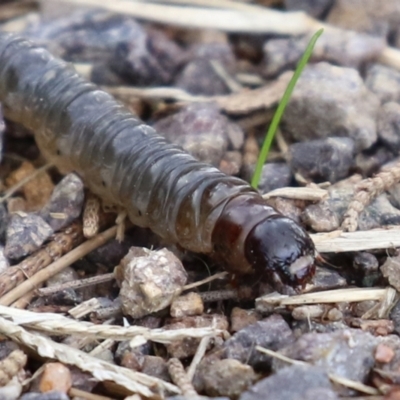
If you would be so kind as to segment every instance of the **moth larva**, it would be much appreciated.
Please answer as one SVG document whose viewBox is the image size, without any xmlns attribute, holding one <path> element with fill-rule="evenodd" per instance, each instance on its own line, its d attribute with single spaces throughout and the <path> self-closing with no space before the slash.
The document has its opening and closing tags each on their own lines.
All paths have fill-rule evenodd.
<svg viewBox="0 0 400 400">
<path fill-rule="evenodd" d="M 136 117 L 110 95 L 80 77 L 71 66 L 21 37 L 0 32 L 0 97 L 6 117 L 23 125 L 33 131 L 38 145 L 43 154 L 63 172 L 74 170 L 81 176 L 92 191 L 107 201 L 125 207 L 132 222 L 137 225 L 150 228 L 160 236 L 174 241 L 190 251 L 209 254 L 223 262 L 228 270 L 238 274 L 259 273 L 261 278 L 279 277 L 285 283 L 296 285 L 303 283 L 313 274 L 315 251 L 312 241 L 302 227 L 265 204 L 261 196 L 241 179 L 224 175 L 218 169 L 200 162 L 174 145 L 168 143 L 151 128 Z"/>
</svg>

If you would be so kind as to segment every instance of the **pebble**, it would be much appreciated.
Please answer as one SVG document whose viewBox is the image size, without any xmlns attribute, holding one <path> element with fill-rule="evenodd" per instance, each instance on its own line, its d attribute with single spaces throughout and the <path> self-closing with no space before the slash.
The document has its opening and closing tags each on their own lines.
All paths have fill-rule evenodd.
<svg viewBox="0 0 400 400">
<path fill-rule="evenodd" d="M 398 301 L 397 301 L 393 308 L 392 308 L 390 312 L 389 317 L 393 322 L 394 326 L 394 330 L 399 336 L 400 334 L 400 300 Z"/>
<path fill-rule="evenodd" d="M 317 232 L 328 232 L 338 229 L 354 192 L 354 185 L 360 180 L 359 176 L 353 176 L 348 179 L 338 182 L 328 189 L 329 194 L 329 198 L 317 204 L 313 204 L 306 207 L 302 215 L 303 222 Z M 394 207 L 389 200 L 387 194 L 382 194 L 370 203 L 360 214 L 358 228 L 360 230 L 367 230 L 384 226 L 400 224 L 400 210 Z"/>
<path fill-rule="evenodd" d="M 207 395 L 212 397 L 221 396 L 225 396 L 231 398 L 238 398 L 244 390 L 245 390 L 256 381 L 257 376 L 251 366 L 243 364 L 237 360 L 231 359 L 223 359 L 203 365 L 201 369 L 202 379 L 204 386 L 203 390 Z"/>
<path fill-rule="evenodd" d="M 267 193 L 275 189 L 290 186 L 292 179 L 292 173 L 289 167 L 286 163 L 268 163 L 263 165 L 261 176 L 259 184 L 258 189 L 262 194 Z"/>
<path fill-rule="evenodd" d="M 385 262 L 380 268 L 380 270 L 385 278 L 387 278 L 388 281 L 390 285 L 394 287 L 397 291 L 400 291 L 400 255 L 398 254 L 392 257 L 388 256 Z"/>
<path fill-rule="evenodd" d="M 389 149 L 395 153 L 398 153 L 400 149 L 400 104 L 391 101 L 386 103 L 382 105 L 379 111 L 377 121 L 378 136 L 382 141 Z"/>
<path fill-rule="evenodd" d="M 276 400 L 339 400 L 338 396 L 334 391 L 332 385 L 326 372 L 317 367 L 309 366 L 298 366 L 294 365 L 282 369 L 275 374 L 260 381 L 240 396 L 239 400 L 261 400 L 266 399 L 266 394 L 268 394 L 268 398 Z"/>
<path fill-rule="evenodd" d="M 363 0 L 361 8 L 359 0 L 336 0 L 327 18 L 327 22 L 334 25 L 342 28 L 370 34 L 376 36 L 386 37 L 391 30 L 395 31 L 400 21 L 400 11 L 397 0 L 386 0 L 383 2 L 379 0 Z"/>
<path fill-rule="evenodd" d="M 0 243 L 4 243 L 5 241 L 6 230 L 8 223 L 10 217 L 4 204 L 5 203 L 0 203 Z"/>
<path fill-rule="evenodd" d="M 44 365 L 44 370 L 39 384 L 39 388 L 41 392 L 47 392 L 56 391 L 64 393 L 68 392 L 72 385 L 71 373 L 67 367 L 63 364 L 55 362 L 51 362 Z"/>
<path fill-rule="evenodd" d="M 290 343 L 294 340 L 293 334 L 289 326 L 280 315 L 274 314 L 266 319 L 247 326 L 241 330 L 237 332 L 223 344 L 224 357 L 238 360 L 251 366 L 256 369 L 268 370 L 271 364 L 272 360 L 271 356 L 267 355 L 255 350 L 256 345 L 275 351 Z"/>
<path fill-rule="evenodd" d="M 371 91 L 379 98 L 382 103 L 394 101 L 395 102 L 400 101 L 400 71 L 394 69 L 380 64 L 372 64 L 367 70 L 366 74 L 365 83 L 366 87 Z"/>
<path fill-rule="evenodd" d="M 230 322 L 231 326 L 230 328 L 230 332 L 237 332 L 243 329 L 248 326 L 253 324 L 261 320 L 262 316 L 257 310 L 251 309 L 243 309 L 235 306 L 232 310 L 230 317 Z"/>
<path fill-rule="evenodd" d="M 143 248 L 133 247 L 116 268 L 116 277 L 121 289 L 120 294 L 122 309 L 124 313 L 135 318 L 139 318 L 149 314 L 163 309 L 169 306 L 174 298 L 178 296 L 182 291 L 187 279 L 187 274 L 180 260 L 172 253 L 165 249 L 154 251 Z"/>
<path fill-rule="evenodd" d="M 201 315 L 204 310 L 204 305 L 201 296 L 197 293 L 191 292 L 184 295 L 180 296 L 176 298 L 172 301 L 170 309 L 170 313 L 171 317 L 177 318 L 181 318 L 186 316 L 195 315 Z"/>
<path fill-rule="evenodd" d="M 392 361 L 395 355 L 394 350 L 390 347 L 389 346 L 382 343 L 378 344 L 375 350 L 375 361 L 381 363 L 388 363 Z"/>
<path fill-rule="evenodd" d="M 169 375 L 167 363 L 162 357 L 149 355 L 144 355 L 141 370 L 143 374 L 149 375 L 163 380 L 169 382 L 170 380 L 170 375 Z"/>
<path fill-rule="evenodd" d="M 376 117 L 379 106 L 379 99 L 366 88 L 357 70 L 333 66 L 324 62 L 313 65 L 308 65 L 297 83 L 282 119 L 282 131 L 298 141 L 306 141 L 334 136 L 347 137 L 353 139 L 356 151 L 361 151 L 369 147 L 377 141 L 376 122 Z"/>
<path fill-rule="evenodd" d="M 176 77 L 174 85 L 196 95 L 212 96 L 226 94 L 230 92 L 229 88 L 224 80 L 218 74 L 212 64 L 213 61 L 220 65 L 231 77 L 235 72 L 235 56 L 230 46 L 226 43 L 219 43 L 206 43 L 193 46 L 190 52 L 191 61 L 188 62 L 182 70 Z"/>
<path fill-rule="evenodd" d="M 48 223 L 55 232 L 65 228 L 81 215 L 84 199 L 84 185 L 81 179 L 75 174 L 71 173 L 66 176 L 56 185 L 48 203 L 44 206 L 40 212 L 40 216 Z"/>
<path fill-rule="evenodd" d="M 5 254 L 7 258 L 14 259 L 19 259 L 32 253 L 39 249 L 42 245 L 53 233 L 52 228 L 39 216 L 32 213 L 25 213 L 21 212 L 17 214 L 13 214 L 7 227 L 6 236 Z"/>
<path fill-rule="evenodd" d="M 377 57 L 382 51 L 385 45 L 383 38 L 374 37 L 363 33 L 338 29 L 325 31 L 316 43 L 311 58 L 312 62 L 326 61 L 336 65 L 358 69 L 367 62 Z M 278 74 L 289 69 L 295 69 L 297 63 L 303 54 L 312 35 L 304 35 L 300 36 L 287 38 L 271 39 L 266 42 L 263 49 L 264 55 L 264 67 L 262 73 L 267 78 L 274 77 Z"/>
<path fill-rule="evenodd" d="M 140 86 L 157 85 L 169 83 L 183 59 L 184 53 L 174 42 L 170 40 L 161 32 L 154 29 L 145 30 L 133 18 L 101 11 L 77 11 L 67 17 L 63 17 L 45 22 L 41 22 L 25 31 L 25 35 L 46 46 L 51 53 L 72 62 L 89 62 L 95 65 L 93 77 L 97 84 L 105 84 L 126 82 Z"/>
<path fill-rule="evenodd" d="M 324 139 L 312 140 L 305 142 L 296 143 L 291 145 L 289 151 L 288 159 L 290 167 L 294 173 L 298 173 L 307 179 L 317 183 L 328 181 L 334 183 L 347 177 L 351 169 L 354 165 L 354 160 L 355 150 L 353 140 L 348 138 L 332 137 Z"/>
<path fill-rule="evenodd" d="M 204 103 L 194 103 L 183 108 L 177 113 L 157 121 L 153 126 L 161 134 L 169 141 L 178 145 L 191 154 L 198 160 L 211 164 L 218 167 L 229 145 L 229 136 L 240 136 L 238 143 L 243 142 L 244 133 L 240 127 L 221 114 L 215 105 Z"/>
<path fill-rule="evenodd" d="M 345 329 L 327 333 L 312 333 L 304 334 L 295 341 L 284 348 L 279 350 L 281 354 L 292 359 L 300 360 L 312 364 L 316 367 L 335 375 L 356 381 L 365 382 L 369 375 L 374 365 L 374 353 L 377 342 L 374 336 L 369 333 L 356 329 Z M 287 367 L 287 363 L 274 358 L 273 363 L 273 369 L 277 372 Z"/>
<path fill-rule="evenodd" d="M 356 252 L 354 256 L 352 265 L 354 270 L 357 277 L 357 282 L 363 287 L 373 287 L 377 282 L 380 277 L 379 270 L 379 264 L 378 260 L 375 255 L 367 252 Z"/>
<path fill-rule="evenodd" d="M 133 34 L 129 39 L 121 37 L 120 40 L 124 39 L 122 43 L 118 43 L 109 63 L 111 70 L 117 73 L 127 84 L 143 87 L 165 85 L 170 83 L 184 60 L 185 55 L 181 48 L 167 37 L 163 32 L 155 29 L 150 29 L 146 31 L 139 25 L 133 29 Z"/>
</svg>

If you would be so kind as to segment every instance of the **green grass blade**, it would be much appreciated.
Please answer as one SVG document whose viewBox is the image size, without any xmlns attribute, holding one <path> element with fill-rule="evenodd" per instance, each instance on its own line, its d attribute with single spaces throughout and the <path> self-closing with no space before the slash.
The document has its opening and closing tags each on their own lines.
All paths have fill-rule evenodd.
<svg viewBox="0 0 400 400">
<path fill-rule="evenodd" d="M 313 35 L 301 59 L 298 64 L 294 73 L 287 87 L 275 113 L 272 120 L 262 147 L 252 179 L 251 184 L 253 188 L 257 189 L 260 181 L 263 166 L 266 160 L 277 129 L 284 111 L 296 84 L 313 51 L 316 42 L 323 32 L 322 28 Z"/>
</svg>

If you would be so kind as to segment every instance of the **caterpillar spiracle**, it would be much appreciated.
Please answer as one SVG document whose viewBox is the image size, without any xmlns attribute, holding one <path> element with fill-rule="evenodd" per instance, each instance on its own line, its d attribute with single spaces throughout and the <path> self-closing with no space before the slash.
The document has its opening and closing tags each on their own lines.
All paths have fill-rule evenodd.
<svg viewBox="0 0 400 400">
<path fill-rule="evenodd" d="M 169 143 L 112 97 L 78 75 L 73 67 L 22 37 L 7 33 L 0 33 L 0 98 L 6 118 L 21 124 L 34 132 L 36 141 L 42 153 L 63 172 L 76 171 L 92 191 L 107 201 L 125 208 L 131 221 L 136 225 L 149 228 L 162 237 L 174 241 L 184 248 L 195 252 L 208 254 L 223 263 L 228 271 L 237 274 L 257 273 L 262 280 L 273 278 L 294 286 L 304 284 L 314 273 L 315 248 L 306 231 L 296 223 L 265 204 L 261 196 L 244 181 L 224 174 L 212 166 L 199 162 L 179 148 Z"/>
</svg>

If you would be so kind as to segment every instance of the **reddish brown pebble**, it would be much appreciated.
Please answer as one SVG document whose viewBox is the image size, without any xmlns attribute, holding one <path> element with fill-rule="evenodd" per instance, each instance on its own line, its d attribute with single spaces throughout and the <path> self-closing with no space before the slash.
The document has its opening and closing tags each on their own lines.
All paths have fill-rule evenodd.
<svg viewBox="0 0 400 400">
<path fill-rule="evenodd" d="M 231 314 L 231 332 L 235 332 L 239 331 L 247 326 L 255 323 L 261 319 L 261 314 L 254 310 L 248 310 L 242 309 L 238 307 L 233 307 Z"/>
<path fill-rule="evenodd" d="M 378 362 L 383 363 L 387 363 L 391 362 L 391 361 L 395 355 L 395 354 L 392 348 L 382 343 L 381 343 L 377 345 L 375 352 L 375 361 Z"/>
<path fill-rule="evenodd" d="M 64 365 L 60 363 L 49 363 L 45 365 L 43 374 L 40 381 L 39 388 L 41 392 L 59 391 L 60 392 L 67 393 L 70 388 L 71 388 L 72 382 L 70 370 Z"/>
<path fill-rule="evenodd" d="M 185 316 L 196 315 L 201 315 L 204 309 L 204 305 L 201 296 L 197 293 L 191 292 L 187 294 L 179 297 L 174 300 L 171 305 L 170 312 L 170 316 L 177 318 L 181 318 Z"/>
</svg>

